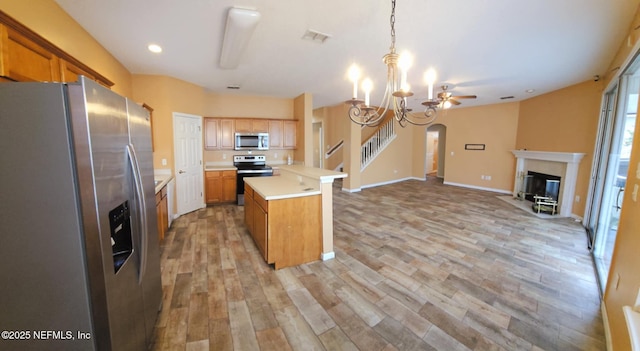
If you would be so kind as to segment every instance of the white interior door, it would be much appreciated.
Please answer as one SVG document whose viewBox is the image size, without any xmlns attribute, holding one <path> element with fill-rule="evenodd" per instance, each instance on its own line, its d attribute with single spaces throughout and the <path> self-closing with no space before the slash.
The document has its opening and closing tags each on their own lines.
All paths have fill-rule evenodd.
<svg viewBox="0 0 640 351">
<path fill-rule="evenodd" d="M 203 192 L 203 173 L 202 120 L 202 116 L 191 115 L 180 113 L 173 113 L 174 128 L 174 148 L 176 188 L 177 215 L 181 215 L 205 207 Z"/>
</svg>

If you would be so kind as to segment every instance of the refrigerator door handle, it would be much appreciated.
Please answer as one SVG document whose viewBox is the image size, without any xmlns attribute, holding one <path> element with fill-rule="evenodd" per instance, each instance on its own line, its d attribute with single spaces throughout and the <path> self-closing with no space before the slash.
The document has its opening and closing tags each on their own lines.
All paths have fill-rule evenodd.
<svg viewBox="0 0 640 351">
<path fill-rule="evenodd" d="M 139 275 L 138 280 L 141 285 L 147 262 L 147 256 L 148 234 L 147 236 L 148 226 L 146 212 L 146 204 L 143 190 L 141 174 L 137 157 L 134 146 L 130 143 L 126 147 L 128 158 L 130 162 L 133 173 L 134 183 L 136 194 L 139 200 L 138 202 L 138 211 L 140 215 L 141 230 L 140 237 L 140 241 L 141 245 L 140 250 L 140 260 Z"/>
</svg>

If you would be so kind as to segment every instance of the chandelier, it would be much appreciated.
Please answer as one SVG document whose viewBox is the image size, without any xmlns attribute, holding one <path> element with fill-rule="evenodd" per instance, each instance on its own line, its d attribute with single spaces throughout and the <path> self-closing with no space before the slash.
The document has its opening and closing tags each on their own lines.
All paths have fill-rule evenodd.
<svg viewBox="0 0 640 351">
<path fill-rule="evenodd" d="M 407 108 L 407 99 L 413 95 L 407 82 L 407 71 L 411 64 L 411 58 L 409 54 L 396 54 L 395 41 L 395 8 L 396 0 L 392 0 L 392 9 L 390 18 L 391 34 L 391 42 L 390 51 L 382 58 L 387 67 L 387 80 L 385 92 L 382 99 L 382 103 L 377 107 L 371 107 L 370 102 L 370 96 L 372 89 L 372 81 L 366 77 L 361 84 L 364 91 L 364 100 L 358 99 L 358 81 L 360 77 L 360 71 L 354 63 L 349 70 L 349 77 L 353 84 L 353 98 L 344 102 L 351 105 L 348 111 L 350 119 L 355 123 L 367 126 L 375 126 L 382 122 L 387 111 L 393 111 L 394 117 L 403 128 L 408 123 L 415 125 L 427 125 L 433 123 L 437 116 L 436 107 L 446 107 L 442 100 L 433 98 L 433 87 L 436 77 L 435 70 L 429 69 L 425 74 L 425 80 L 428 86 L 428 99 L 421 103 L 426 107 L 423 113 L 412 113 L 411 109 Z"/>
</svg>

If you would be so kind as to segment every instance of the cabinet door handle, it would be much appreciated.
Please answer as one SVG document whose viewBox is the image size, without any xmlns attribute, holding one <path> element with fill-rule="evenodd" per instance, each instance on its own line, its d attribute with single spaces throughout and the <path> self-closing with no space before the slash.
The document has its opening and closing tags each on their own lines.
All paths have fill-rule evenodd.
<svg viewBox="0 0 640 351">
<path fill-rule="evenodd" d="M 181 170 L 180 169 L 178 173 L 181 174 L 186 173 L 186 171 Z"/>
</svg>

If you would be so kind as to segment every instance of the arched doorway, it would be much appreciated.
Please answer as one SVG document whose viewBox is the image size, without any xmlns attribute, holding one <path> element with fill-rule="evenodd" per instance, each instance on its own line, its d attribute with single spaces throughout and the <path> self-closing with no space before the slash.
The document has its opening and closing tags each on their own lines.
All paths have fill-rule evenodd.
<svg viewBox="0 0 640 351">
<path fill-rule="evenodd" d="M 426 176 L 432 176 L 444 179 L 444 167 L 446 143 L 446 126 L 439 124 L 434 124 L 436 125 L 429 126 L 426 131 L 426 149 L 425 172 Z"/>
</svg>

